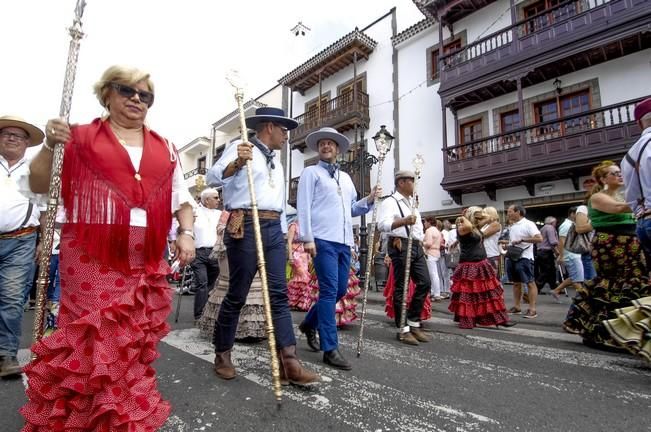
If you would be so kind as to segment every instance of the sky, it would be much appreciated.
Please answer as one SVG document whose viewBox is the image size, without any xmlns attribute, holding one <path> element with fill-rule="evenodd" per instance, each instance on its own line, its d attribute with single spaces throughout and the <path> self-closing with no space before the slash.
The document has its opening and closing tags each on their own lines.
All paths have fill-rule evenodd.
<svg viewBox="0 0 651 432">
<path fill-rule="evenodd" d="M 180 148 L 198 136 L 210 136 L 211 124 L 236 108 L 233 91 L 225 79 L 229 70 L 238 70 L 245 84 L 245 100 L 258 96 L 277 84 L 278 79 L 356 27 L 363 28 L 396 6 L 399 32 L 423 18 L 411 0 L 330 0 L 326 2 L 307 0 L 266 1 L 262 0 L 229 1 L 197 0 L 88 0 L 82 21 L 85 37 L 81 42 L 70 121 L 74 123 L 86 123 L 104 113 L 92 92 L 92 87 L 106 68 L 114 64 L 134 66 L 150 73 L 155 86 L 156 100 L 148 115 L 147 121 L 150 127 L 172 140 Z M 43 128 L 47 119 L 58 116 L 70 37 L 66 29 L 72 24 L 76 0 L 1 0 L 0 5 L 0 38 L 3 42 L 0 81 L 0 115 L 15 114 Z M 305 35 L 296 37 L 290 30 L 300 21 L 311 29 Z"/>
</svg>

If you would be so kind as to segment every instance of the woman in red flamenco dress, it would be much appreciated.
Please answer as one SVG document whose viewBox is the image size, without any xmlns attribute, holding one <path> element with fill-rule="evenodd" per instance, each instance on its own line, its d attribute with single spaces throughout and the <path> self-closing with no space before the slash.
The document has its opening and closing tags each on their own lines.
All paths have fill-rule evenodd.
<svg viewBox="0 0 651 432">
<path fill-rule="evenodd" d="M 22 431 L 111 432 L 156 431 L 164 424 L 172 407 L 158 392 L 152 363 L 158 356 L 157 343 L 170 331 L 166 319 L 171 309 L 172 294 L 165 277 L 170 270 L 163 257 L 174 211 L 180 224 L 175 253 L 184 266 L 194 258 L 192 199 L 185 187 L 176 149 L 170 143 L 144 125 L 146 115 L 154 100 L 153 85 L 147 74 L 136 69 L 113 66 L 106 70 L 94 89 L 99 102 L 109 111 L 109 116 L 86 125 L 70 127 L 61 120 L 49 120 L 46 131 L 47 143 L 31 164 L 30 186 L 35 193 L 47 193 L 52 161 L 52 146 L 59 142 L 66 142 L 62 179 L 62 196 L 66 214 L 60 245 L 61 295 L 58 330 L 31 346 L 36 358 L 23 369 L 28 378 L 27 401 L 20 411 L 27 421 Z"/>
<path fill-rule="evenodd" d="M 479 228 L 488 220 L 481 207 L 469 207 L 462 217 L 457 218 L 456 223 L 460 248 L 460 259 L 452 277 L 451 295 L 451 301 L 448 308 L 454 315 L 454 321 L 459 323 L 460 328 L 471 329 L 477 326 L 501 326 L 510 327 L 516 323 L 509 320 L 503 298 L 503 289 L 497 277 L 494 269 L 487 259 L 486 253 L 482 243 L 483 238 Z"/>
</svg>

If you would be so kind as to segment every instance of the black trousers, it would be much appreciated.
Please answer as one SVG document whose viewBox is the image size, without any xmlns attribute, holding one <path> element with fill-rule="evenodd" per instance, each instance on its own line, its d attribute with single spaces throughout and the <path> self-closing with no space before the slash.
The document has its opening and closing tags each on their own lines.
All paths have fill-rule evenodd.
<svg viewBox="0 0 651 432">
<path fill-rule="evenodd" d="M 557 286 L 556 275 L 556 262 L 554 254 L 552 250 L 537 250 L 535 260 L 535 266 L 536 284 L 539 291 L 542 290 L 545 284 L 549 284 L 551 291 Z"/>
<path fill-rule="evenodd" d="M 420 318 L 422 310 L 426 297 L 429 293 L 431 283 L 425 255 L 421 243 L 413 240 L 410 269 L 410 278 L 416 286 L 415 291 L 407 310 L 407 320 L 414 322 L 420 322 Z M 389 239 L 388 253 L 392 261 L 395 284 L 393 299 L 396 326 L 400 328 L 401 324 L 401 318 L 405 268 L 407 249 L 407 239 L 401 239 L 402 249 L 400 252 L 393 244 L 393 239 Z"/>
<path fill-rule="evenodd" d="M 209 296 L 209 292 L 213 289 L 215 282 L 219 275 L 219 268 L 218 261 L 208 259 L 213 248 L 197 248 L 195 258 L 191 264 L 194 278 L 193 278 L 196 291 L 194 298 L 194 319 L 201 318 L 202 313 Z"/>
</svg>

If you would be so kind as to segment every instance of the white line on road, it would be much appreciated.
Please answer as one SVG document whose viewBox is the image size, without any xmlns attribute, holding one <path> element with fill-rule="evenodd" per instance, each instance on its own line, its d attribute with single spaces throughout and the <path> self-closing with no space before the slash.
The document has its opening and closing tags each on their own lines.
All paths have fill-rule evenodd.
<svg viewBox="0 0 651 432">
<path fill-rule="evenodd" d="M 489 425 L 500 427 L 498 421 L 483 415 L 458 409 L 413 395 L 386 385 L 361 378 L 317 364 L 310 363 L 309 367 L 330 379 L 315 388 L 316 393 L 310 394 L 290 387 L 284 389 L 284 396 L 318 411 L 327 411 L 328 415 L 363 431 L 391 430 L 396 431 L 444 431 L 453 430 L 461 432 L 480 431 L 486 430 Z M 266 388 L 271 389 L 269 369 L 269 356 L 265 345 L 246 346 L 239 345 L 233 352 L 233 357 L 241 376 Z M 172 331 L 163 341 L 168 344 L 207 361 L 213 362 L 212 345 L 200 338 L 198 330 L 194 329 Z M 374 416 L 369 416 L 368 412 L 373 412 Z M 396 400 L 401 403 L 396 407 Z"/>
</svg>

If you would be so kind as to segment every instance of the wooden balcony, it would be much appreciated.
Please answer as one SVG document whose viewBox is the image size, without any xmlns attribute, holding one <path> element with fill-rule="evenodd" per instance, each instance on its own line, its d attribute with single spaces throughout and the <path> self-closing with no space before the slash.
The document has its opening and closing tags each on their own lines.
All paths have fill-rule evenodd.
<svg viewBox="0 0 651 432">
<path fill-rule="evenodd" d="M 589 174 L 593 166 L 605 159 L 620 161 L 628 149 L 639 137 L 640 131 L 633 118 L 634 105 L 645 98 L 640 98 L 547 122 L 537 124 L 518 129 L 506 134 L 499 134 L 464 144 L 444 149 L 444 177 L 441 185 L 461 205 L 461 193 L 486 191 L 494 201 L 496 188 L 526 185 L 530 196 L 534 196 L 534 183 L 570 177 L 579 191 L 578 177 Z"/>
<path fill-rule="evenodd" d="M 523 87 L 648 48 L 651 44 L 651 34 L 648 24 L 651 20 L 651 0 L 571 0 L 507 27 L 470 44 L 455 52 L 440 58 L 441 84 L 439 92 L 452 108 L 458 109 L 515 90 L 515 80 L 518 76 L 523 77 Z"/>
<path fill-rule="evenodd" d="M 207 170 L 206 168 L 196 168 L 194 169 L 189 171 L 185 173 L 184 174 L 184 179 L 186 180 L 190 179 L 195 176 L 200 175 L 205 175 Z"/>
<path fill-rule="evenodd" d="M 305 147 L 305 139 L 308 134 L 321 127 L 332 127 L 341 132 L 352 129 L 356 124 L 364 128 L 368 128 L 369 118 L 369 98 L 368 94 L 360 90 L 355 90 L 338 96 L 321 105 L 321 109 L 315 109 L 294 118 L 299 123 L 298 127 L 290 132 L 290 143 L 293 149 L 304 151 Z"/>
</svg>

